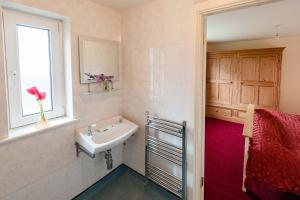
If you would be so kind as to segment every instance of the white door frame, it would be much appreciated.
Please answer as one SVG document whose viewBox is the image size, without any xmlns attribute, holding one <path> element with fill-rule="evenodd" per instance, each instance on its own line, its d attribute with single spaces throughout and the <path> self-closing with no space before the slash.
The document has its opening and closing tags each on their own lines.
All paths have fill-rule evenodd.
<svg viewBox="0 0 300 200">
<path fill-rule="evenodd" d="M 194 30 L 196 35 L 195 38 L 195 74 L 196 72 L 195 79 L 195 120 L 195 177 L 194 200 L 204 200 L 204 187 L 201 186 L 201 177 L 204 177 L 204 166 L 205 158 L 204 160 L 205 142 L 205 108 L 206 74 L 206 50 L 207 46 L 206 35 L 206 16 L 212 15 L 218 13 L 247 7 L 260 5 L 278 1 L 282 0 L 208 0 L 201 3 L 196 4 L 194 10 L 195 24 L 195 28 Z"/>
</svg>

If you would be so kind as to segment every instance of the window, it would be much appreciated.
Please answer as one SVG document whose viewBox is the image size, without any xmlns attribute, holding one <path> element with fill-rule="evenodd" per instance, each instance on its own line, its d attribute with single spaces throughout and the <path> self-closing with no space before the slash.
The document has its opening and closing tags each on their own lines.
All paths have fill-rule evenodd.
<svg viewBox="0 0 300 200">
<path fill-rule="evenodd" d="M 46 92 L 46 98 L 44 101 L 44 107 L 48 119 L 64 116 L 64 73 L 62 57 L 62 33 L 60 33 L 61 22 L 53 19 L 32 15 L 6 9 L 4 12 L 4 22 L 5 44 L 6 53 L 8 92 L 8 97 L 10 116 L 10 128 L 14 128 L 37 122 L 39 114 L 39 108 L 35 98 L 27 93 L 28 88 L 35 86 L 41 91 Z"/>
</svg>

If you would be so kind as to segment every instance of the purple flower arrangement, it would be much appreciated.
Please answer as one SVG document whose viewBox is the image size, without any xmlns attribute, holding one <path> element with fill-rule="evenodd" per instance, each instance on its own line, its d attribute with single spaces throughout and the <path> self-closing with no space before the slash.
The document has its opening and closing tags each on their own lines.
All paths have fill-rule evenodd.
<svg viewBox="0 0 300 200">
<path fill-rule="evenodd" d="M 98 83 L 106 81 L 112 81 L 114 77 L 115 76 L 106 76 L 103 74 L 99 75 L 95 75 L 95 78 Z"/>
<path fill-rule="evenodd" d="M 113 82 L 114 76 L 106 76 L 103 74 L 97 75 L 93 75 L 89 73 L 85 73 L 85 75 L 89 77 L 88 80 L 96 80 L 97 83 L 103 84 L 104 90 L 109 91 L 113 89 Z"/>
</svg>

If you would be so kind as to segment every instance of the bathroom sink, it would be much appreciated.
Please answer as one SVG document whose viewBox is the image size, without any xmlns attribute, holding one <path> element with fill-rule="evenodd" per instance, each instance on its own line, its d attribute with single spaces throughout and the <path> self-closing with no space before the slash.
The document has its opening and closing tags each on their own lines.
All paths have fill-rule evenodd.
<svg viewBox="0 0 300 200">
<path fill-rule="evenodd" d="M 90 129 L 90 135 L 89 132 L 88 127 L 81 128 L 76 131 L 75 139 L 77 143 L 91 154 L 93 155 L 97 153 L 109 150 L 115 146 L 124 142 L 137 131 L 138 127 L 136 124 L 127 120 L 121 116 L 118 116 L 108 119 L 100 121 L 93 125 L 92 129 Z"/>
</svg>

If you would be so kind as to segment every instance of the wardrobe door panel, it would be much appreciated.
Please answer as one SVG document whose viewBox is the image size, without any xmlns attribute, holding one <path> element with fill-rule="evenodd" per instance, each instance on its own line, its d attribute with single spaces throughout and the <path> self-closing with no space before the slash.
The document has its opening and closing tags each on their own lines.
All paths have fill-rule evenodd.
<svg viewBox="0 0 300 200">
<path fill-rule="evenodd" d="M 219 103 L 229 105 L 231 105 L 232 91 L 232 84 L 230 83 L 227 84 L 225 83 L 221 84 L 219 84 L 219 97 L 218 99 Z"/>
<path fill-rule="evenodd" d="M 275 102 L 276 104 L 275 100 L 274 87 L 259 87 L 258 104 L 259 106 L 268 107 L 275 107 Z"/>
<path fill-rule="evenodd" d="M 272 55 L 270 56 L 262 56 L 260 57 L 259 74 L 259 81 L 265 82 L 275 82 L 276 80 L 276 74 L 277 60 L 278 60 L 276 56 L 272 56 Z"/>
<path fill-rule="evenodd" d="M 218 72 L 218 67 L 217 58 L 208 58 L 207 63 L 207 80 L 217 80 Z"/>
<path fill-rule="evenodd" d="M 206 98 L 208 102 L 216 102 L 218 99 L 218 85 L 215 83 L 213 83 L 207 82 L 206 89 L 206 96 L 207 94 Z"/>
<path fill-rule="evenodd" d="M 241 86 L 240 97 L 240 103 L 245 105 L 246 104 L 255 104 L 256 102 L 256 97 L 255 86 L 249 85 L 243 85 Z"/>
<path fill-rule="evenodd" d="M 258 74 L 257 72 L 258 60 L 256 56 L 252 56 L 244 57 L 244 56 L 240 58 L 241 68 L 241 80 L 244 81 L 258 81 Z"/>
<path fill-rule="evenodd" d="M 219 80 L 224 80 L 231 81 L 232 79 L 232 57 L 223 57 L 225 58 L 220 58 L 219 61 L 220 72 L 219 73 Z"/>
</svg>

